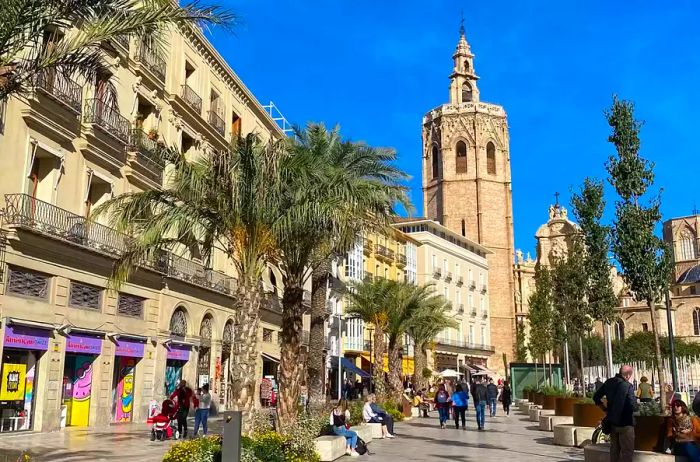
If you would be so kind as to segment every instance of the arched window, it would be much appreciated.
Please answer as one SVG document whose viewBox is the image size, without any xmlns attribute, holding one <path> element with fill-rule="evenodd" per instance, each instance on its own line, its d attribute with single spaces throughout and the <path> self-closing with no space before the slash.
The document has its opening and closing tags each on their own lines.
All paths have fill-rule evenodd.
<svg viewBox="0 0 700 462">
<path fill-rule="evenodd" d="M 496 159 L 495 146 L 491 141 L 487 145 L 487 174 L 496 174 Z"/>
<path fill-rule="evenodd" d="M 466 144 L 462 141 L 458 141 L 456 144 L 456 173 L 467 173 L 467 149 Z"/>
<path fill-rule="evenodd" d="M 439 150 L 437 146 L 433 146 L 432 151 L 432 178 L 434 179 L 439 178 L 439 167 L 440 163 L 439 154 Z"/>
<path fill-rule="evenodd" d="M 200 328 L 200 347 L 198 352 L 197 369 L 197 384 L 202 383 L 205 379 L 208 383 L 210 374 L 211 354 L 212 321 L 211 315 L 206 315 L 203 319 Z"/>
<path fill-rule="evenodd" d="M 269 271 L 270 282 L 272 286 L 276 289 L 277 285 L 276 277 L 273 270 L 271 268 Z"/>
<path fill-rule="evenodd" d="M 700 335 L 700 308 L 696 308 L 693 312 L 693 334 L 697 336 Z"/>
<path fill-rule="evenodd" d="M 465 72 L 469 72 L 470 68 L 470 65 L 468 60 L 465 60 L 464 65 L 464 70 Z"/>
<path fill-rule="evenodd" d="M 697 255 L 695 239 L 692 233 L 685 229 L 681 234 L 679 243 L 680 253 L 680 260 L 691 260 L 695 259 Z"/>
<path fill-rule="evenodd" d="M 462 96 L 461 100 L 463 103 L 472 101 L 472 89 L 471 85 L 467 82 L 464 82 L 462 86 Z"/>
<path fill-rule="evenodd" d="M 625 336 L 625 326 L 623 321 L 621 320 L 617 320 L 614 326 L 615 332 L 615 338 L 618 340 L 624 340 Z"/>
<path fill-rule="evenodd" d="M 173 312 L 170 322 L 170 330 L 171 334 L 181 337 L 185 337 L 187 333 L 187 317 L 185 312 L 183 308 L 179 307 Z"/>
</svg>

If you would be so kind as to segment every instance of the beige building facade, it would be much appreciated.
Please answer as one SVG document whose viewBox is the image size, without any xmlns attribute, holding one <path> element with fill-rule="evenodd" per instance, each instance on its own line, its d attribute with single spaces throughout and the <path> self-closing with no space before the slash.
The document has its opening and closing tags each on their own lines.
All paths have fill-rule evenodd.
<svg viewBox="0 0 700 462">
<path fill-rule="evenodd" d="M 473 55 L 462 31 L 453 58 L 454 64 L 450 79 L 449 103 L 437 107 L 422 117 L 424 217 L 437 221 L 454 232 L 488 249 L 490 316 L 491 334 L 498 358 L 505 353 L 510 361 L 514 358 L 515 334 L 514 282 L 513 273 L 514 249 L 510 159 L 508 122 L 503 107 L 482 101 L 477 84 L 479 78 L 475 72 Z M 502 361 L 497 370 L 503 375 L 504 369 Z"/>
<path fill-rule="evenodd" d="M 196 248 L 164 254 L 153 266 L 141 269 L 117 291 L 106 289 L 113 261 L 124 251 L 126 237 L 109 227 L 107 221 L 88 222 L 92 209 L 119 194 L 162 187 L 168 171 L 167 161 L 158 155 L 160 145 L 174 146 L 193 158 L 206 151 L 226 149 L 233 136 L 254 132 L 264 139 L 282 139 L 284 133 L 199 30 L 185 29 L 170 32 L 163 50 L 151 49 L 134 37 L 104 44 L 104 59 L 110 71 L 91 82 L 75 81 L 54 73 L 37 76 L 34 92 L 25 97 L 8 99 L 4 106 L 0 144 L 3 157 L 0 173 L 0 195 L 3 209 L 4 259 L 0 297 L 2 376 L 0 387 L 0 431 L 52 431 L 60 428 L 146 420 L 152 401 L 161 402 L 180 377 L 194 384 L 210 383 L 219 405 L 226 406 L 227 365 L 234 351 L 233 298 L 236 281 L 234 268 L 221 253 L 204 262 Z M 275 296 L 262 314 L 260 375 L 279 355 L 280 306 Z M 264 281 L 270 292 L 279 294 L 281 277 L 272 267 Z"/>
</svg>

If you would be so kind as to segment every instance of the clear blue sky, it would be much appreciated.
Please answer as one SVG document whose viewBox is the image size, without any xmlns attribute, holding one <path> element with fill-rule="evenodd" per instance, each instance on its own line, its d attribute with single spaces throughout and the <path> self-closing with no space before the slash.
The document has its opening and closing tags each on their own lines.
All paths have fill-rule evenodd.
<svg viewBox="0 0 700 462">
<path fill-rule="evenodd" d="M 378 146 L 391 146 L 398 151 L 400 166 L 412 176 L 410 185 L 417 214 L 422 214 L 421 173 L 421 116 L 430 109 L 447 101 L 451 57 L 458 38 L 460 10 L 464 9 L 467 37 L 474 54 L 482 100 L 503 105 L 509 116 L 516 248 L 533 251 L 535 230 L 545 219 L 555 191 L 562 192 L 562 202 L 568 206 L 571 188 L 577 188 L 586 176 L 604 177 L 604 162 L 614 149 L 606 142 L 609 131 L 603 113 L 614 93 L 637 102 L 637 116 L 646 122 L 642 132 L 642 154 L 656 163 L 657 185 L 664 188 L 662 204 L 664 218 L 691 214 L 697 195 L 699 157 L 696 149 L 700 106 L 700 33 L 697 24 L 700 14 L 700 2 L 688 0 L 659 1 L 561 0 L 540 1 L 498 0 L 487 2 L 448 1 L 284 0 L 217 0 L 240 14 L 243 22 L 234 36 L 214 33 L 214 44 L 264 105 L 272 99 L 291 122 L 322 121 L 329 125 L 340 124 L 344 136 Z M 614 197 L 608 187 L 609 209 Z"/>
</svg>

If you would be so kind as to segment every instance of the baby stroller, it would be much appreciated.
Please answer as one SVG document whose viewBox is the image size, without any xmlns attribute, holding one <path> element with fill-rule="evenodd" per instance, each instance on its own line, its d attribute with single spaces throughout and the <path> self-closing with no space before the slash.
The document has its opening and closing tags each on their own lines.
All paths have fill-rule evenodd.
<svg viewBox="0 0 700 462">
<path fill-rule="evenodd" d="M 161 412 L 153 418 L 153 423 L 151 431 L 151 441 L 156 441 L 154 440 L 163 441 L 173 438 L 175 431 L 171 422 L 175 419 L 177 407 L 173 401 L 169 399 L 163 401 L 161 408 Z"/>
</svg>

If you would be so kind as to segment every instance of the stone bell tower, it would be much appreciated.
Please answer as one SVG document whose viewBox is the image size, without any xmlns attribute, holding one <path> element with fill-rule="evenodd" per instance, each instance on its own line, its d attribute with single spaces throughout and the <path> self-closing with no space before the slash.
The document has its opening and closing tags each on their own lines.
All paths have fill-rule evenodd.
<svg viewBox="0 0 700 462">
<path fill-rule="evenodd" d="M 502 353 L 506 353 L 508 361 L 514 361 L 515 332 L 514 283 L 513 273 L 514 253 L 509 137 L 507 118 L 503 107 L 481 101 L 474 64 L 474 58 L 462 27 L 456 49 L 453 55 L 453 68 L 450 78 L 449 103 L 441 105 L 427 113 L 423 119 L 423 179 L 424 215 L 441 223 L 452 230 L 490 249 L 493 253 L 488 256 L 489 272 L 488 282 L 491 335 L 491 342 L 496 348 L 496 353 L 489 362 L 491 367 L 503 371 Z"/>
</svg>

